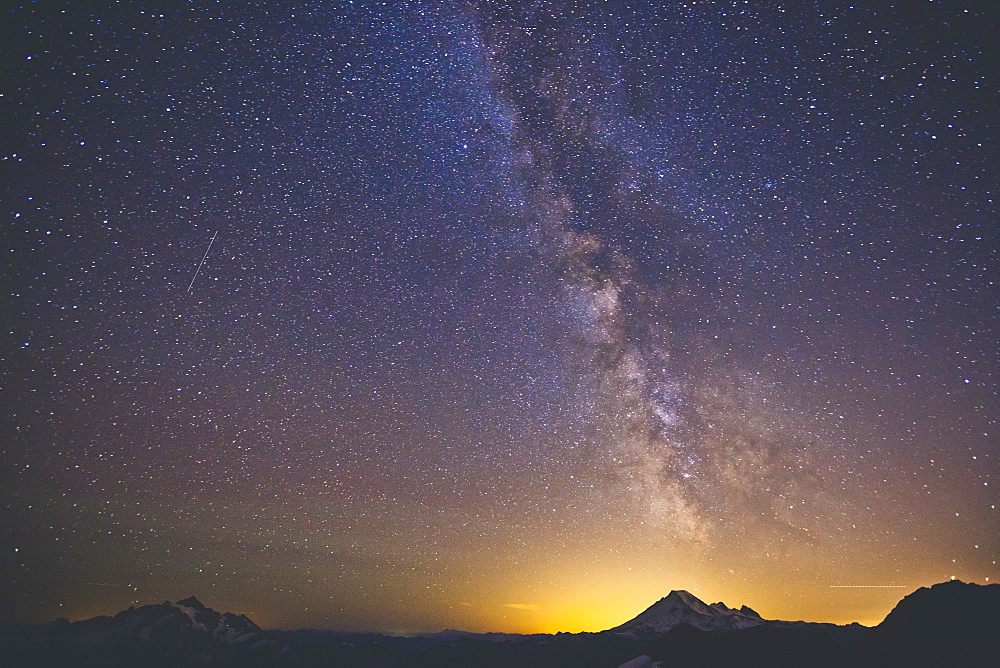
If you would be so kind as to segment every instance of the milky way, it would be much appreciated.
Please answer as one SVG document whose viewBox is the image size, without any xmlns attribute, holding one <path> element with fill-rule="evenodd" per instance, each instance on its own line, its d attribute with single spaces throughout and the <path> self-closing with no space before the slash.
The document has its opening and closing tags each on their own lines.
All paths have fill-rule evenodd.
<svg viewBox="0 0 1000 668">
<path fill-rule="evenodd" d="M 502 631 L 598 630 L 619 624 L 674 588 L 782 618 L 878 622 L 902 591 L 953 577 L 982 582 L 997 579 L 997 268 L 995 20 L 985 3 L 864 7 L 841 3 L 410 2 L 276 3 L 238 9 L 197 1 L 80 8 L 44 2 L 11 11 L 5 195 L 0 553 L 5 620 L 77 618 L 194 594 L 214 608 L 245 612 L 264 626 L 407 631 L 452 627 Z"/>
</svg>

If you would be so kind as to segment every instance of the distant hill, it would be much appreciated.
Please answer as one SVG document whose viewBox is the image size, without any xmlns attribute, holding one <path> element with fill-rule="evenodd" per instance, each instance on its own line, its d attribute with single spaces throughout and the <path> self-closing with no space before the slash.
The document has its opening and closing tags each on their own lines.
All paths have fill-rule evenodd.
<svg viewBox="0 0 1000 668">
<path fill-rule="evenodd" d="M 1000 666 L 1000 584 L 983 586 L 954 581 L 920 589 L 904 598 L 877 628 L 765 620 L 750 608 L 733 609 L 721 603 L 707 604 L 688 592 L 674 591 L 625 624 L 603 632 L 547 635 L 482 634 L 451 631 L 407 637 L 324 631 L 266 631 L 243 615 L 216 612 L 193 598 L 129 609 L 116 614 L 72 623 L 64 619 L 45 625 L 0 625 L 0 665 L 15 667 L 82 666 L 165 668 L 169 666 L 280 667 L 289 666 L 414 667 L 546 667 L 645 668 L 656 666 L 865 666 Z"/>
</svg>

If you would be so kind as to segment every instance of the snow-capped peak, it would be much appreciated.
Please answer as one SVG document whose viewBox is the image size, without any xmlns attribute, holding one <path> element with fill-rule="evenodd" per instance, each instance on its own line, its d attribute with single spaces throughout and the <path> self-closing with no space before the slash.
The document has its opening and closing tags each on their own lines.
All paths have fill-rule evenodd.
<svg viewBox="0 0 1000 668">
<path fill-rule="evenodd" d="M 721 602 L 708 605 L 689 592 L 682 590 L 674 590 L 633 619 L 611 630 L 635 635 L 662 634 L 681 624 L 688 624 L 705 631 L 745 628 L 763 623 L 762 619 L 754 612 L 747 607 L 747 612 L 730 608 Z"/>
</svg>

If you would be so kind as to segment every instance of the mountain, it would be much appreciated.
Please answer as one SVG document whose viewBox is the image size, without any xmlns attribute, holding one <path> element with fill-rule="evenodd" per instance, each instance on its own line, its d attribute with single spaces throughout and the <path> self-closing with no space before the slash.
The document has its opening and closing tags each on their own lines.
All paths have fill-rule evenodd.
<svg viewBox="0 0 1000 668">
<path fill-rule="evenodd" d="M 116 643 L 133 638 L 149 641 L 162 637 L 176 638 L 182 637 L 192 642 L 215 643 L 230 646 L 246 644 L 257 645 L 266 641 L 267 637 L 259 627 L 246 616 L 229 613 L 220 613 L 206 607 L 194 596 L 174 603 L 166 602 L 162 604 L 131 608 L 115 616 L 109 625 L 105 642 Z"/>
<path fill-rule="evenodd" d="M 749 607 L 744 606 L 739 610 L 727 607 L 723 602 L 708 605 L 687 591 L 679 590 L 671 592 L 631 620 L 610 630 L 635 637 L 659 636 L 684 623 L 702 631 L 731 631 L 764 624 L 765 620 Z"/>
<path fill-rule="evenodd" d="M 688 624 L 681 624 L 652 640 L 643 650 L 647 662 L 636 660 L 635 666 L 678 665 L 727 666 L 735 665 L 840 667 L 847 666 L 868 668 L 929 666 L 1000 667 L 1000 585 L 976 585 L 955 580 L 920 589 L 902 599 L 881 624 L 871 629 L 857 625 L 840 626 L 815 623 L 770 621 L 748 628 L 722 633 L 700 629 Z"/>
<path fill-rule="evenodd" d="M 210 661 L 215 665 L 240 665 L 244 658 L 274 644 L 275 640 L 244 615 L 217 612 L 204 606 L 197 598 L 191 597 L 175 603 L 168 602 L 127 609 L 112 617 L 102 616 L 74 623 L 61 619 L 41 627 L 7 627 L 0 629 L 0 645 L 4 651 L 0 657 L 10 665 L 77 665 L 81 664 L 171 666 Z"/>
<path fill-rule="evenodd" d="M 510 666 L 583 667 L 716 666 L 755 665 L 775 667 L 1000 666 L 1000 585 L 983 586 L 954 581 L 919 589 L 902 600 L 878 627 L 764 620 L 750 608 L 733 609 L 722 603 L 707 604 L 686 591 L 674 591 L 625 624 L 603 632 L 553 635 L 476 634 L 452 631 L 409 637 L 325 631 L 264 631 L 243 615 L 215 612 L 194 598 L 125 610 L 112 617 L 104 616 L 72 623 L 64 619 L 46 625 L 0 624 L 0 664 L 6 667 L 83 666 L 162 668 L 207 665 L 237 668 L 346 666 L 365 668 L 396 666 L 403 668 L 501 668 Z"/>
<path fill-rule="evenodd" d="M 1000 584 L 981 585 L 953 580 L 917 590 L 902 599 L 880 624 L 874 628 L 862 648 L 871 658 L 870 665 L 931 665 L 1000 666 Z"/>
</svg>

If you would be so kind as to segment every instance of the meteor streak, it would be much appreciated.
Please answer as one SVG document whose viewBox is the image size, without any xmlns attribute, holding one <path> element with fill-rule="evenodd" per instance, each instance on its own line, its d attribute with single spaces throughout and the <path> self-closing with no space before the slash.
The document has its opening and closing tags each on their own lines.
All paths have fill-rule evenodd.
<svg viewBox="0 0 1000 668">
<path fill-rule="evenodd" d="M 188 287 L 187 292 L 190 293 L 192 289 L 194 283 L 200 271 L 206 260 L 212 246 L 213 245 L 219 231 L 216 231 L 212 238 L 200 263 Z"/>
</svg>

